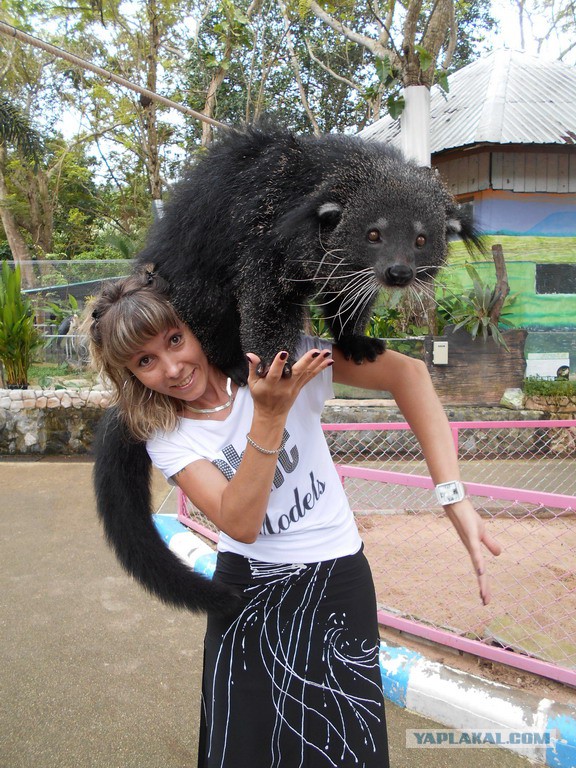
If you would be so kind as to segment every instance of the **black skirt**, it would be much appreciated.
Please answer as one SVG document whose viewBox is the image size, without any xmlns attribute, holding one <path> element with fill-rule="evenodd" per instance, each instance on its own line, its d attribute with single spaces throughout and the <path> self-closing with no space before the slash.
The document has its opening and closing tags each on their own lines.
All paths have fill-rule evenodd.
<svg viewBox="0 0 576 768">
<path fill-rule="evenodd" d="M 378 655 L 379 643 L 374 586 L 368 563 L 362 551 L 354 555 L 314 564 L 267 564 L 229 553 L 219 553 L 214 578 L 242 588 L 247 604 L 233 617 L 209 617 L 205 641 L 202 714 L 198 768 L 387 768 L 389 764 L 382 686 Z"/>
</svg>

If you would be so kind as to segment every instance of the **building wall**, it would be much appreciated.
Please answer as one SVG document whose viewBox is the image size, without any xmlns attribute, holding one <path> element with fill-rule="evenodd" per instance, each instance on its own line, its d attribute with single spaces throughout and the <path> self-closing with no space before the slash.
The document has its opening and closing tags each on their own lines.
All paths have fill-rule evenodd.
<svg viewBox="0 0 576 768">
<path fill-rule="evenodd" d="M 546 294 L 537 292 L 537 263 L 521 262 L 506 262 L 510 294 L 517 296 L 507 312 L 506 319 L 513 323 L 515 327 L 528 329 L 533 331 L 555 329 L 575 332 L 576 328 L 576 294 L 556 292 Z M 492 262 L 475 263 L 474 267 L 479 273 L 485 283 L 492 286 L 496 281 L 495 268 Z M 465 289 L 471 287 L 472 282 L 464 269 L 454 270 L 452 279 Z M 564 265 L 567 270 L 573 265 Z"/>
<path fill-rule="evenodd" d="M 468 151 L 462 151 L 434 156 L 433 164 L 440 172 L 453 195 L 460 195 L 488 189 L 517 191 L 515 192 L 576 193 L 576 147 L 556 148 L 547 149 L 540 147 L 530 151 L 512 146 L 493 151 L 486 147 Z"/>
<path fill-rule="evenodd" d="M 462 201 L 473 203 L 475 220 L 479 228 L 487 234 L 535 235 L 542 236 L 576 236 L 576 148 L 539 148 L 527 151 L 521 148 L 508 147 L 493 151 L 485 148 L 434 157 L 433 164 L 438 169 L 452 194 Z"/>
<path fill-rule="evenodd" d="M 576 236 L 576 193 L 521 193 L 513 191 L 485 190 L 473 194 L 474 218 L 477 227 L 486 234 L 542 236 Z"/>
</svg>

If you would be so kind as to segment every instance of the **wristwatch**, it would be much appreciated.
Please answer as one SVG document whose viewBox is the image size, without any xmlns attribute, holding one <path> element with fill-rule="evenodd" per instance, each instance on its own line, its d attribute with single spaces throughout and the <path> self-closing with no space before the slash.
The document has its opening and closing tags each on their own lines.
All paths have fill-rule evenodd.
<svg viewBox="0 0 576 768">
<path fill-rule="evenodd" d="M 438 502 L 441 506 L 449 505 L 463 500 L 466 496 L 466 490 L 464 485 L 459 481 L 450 481 L 439 484 L 435 486 L 435 491 Z"/>
</svg>

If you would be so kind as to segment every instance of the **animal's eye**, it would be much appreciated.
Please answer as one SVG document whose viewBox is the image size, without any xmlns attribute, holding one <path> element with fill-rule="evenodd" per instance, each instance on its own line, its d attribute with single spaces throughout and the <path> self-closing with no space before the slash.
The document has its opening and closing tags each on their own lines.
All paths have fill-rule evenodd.
<svg viewBox="0 0 576 768">
<path fill-rule="evenodd" d="M 421 234 L 416 237 L 415 244 L 417 248 L 423 248 L 425 245 L 427 241 L 426 242 L 426 237 L 422 234 Z"/>
<path fill-rule="evenodd" d="M 371 242 L 379 242 L 381 238 L 381 235 L 380 230 L 373 228 L 375 229 L 370 229 L 367 233 L 367 239 Z"/>
</svg>

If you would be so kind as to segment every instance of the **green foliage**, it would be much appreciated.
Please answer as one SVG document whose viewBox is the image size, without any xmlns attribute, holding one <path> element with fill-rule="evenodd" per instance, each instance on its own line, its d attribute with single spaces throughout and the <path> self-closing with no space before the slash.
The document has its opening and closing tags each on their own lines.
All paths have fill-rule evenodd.
<svg viewBox="0 0 576 768">
<path fill-rule="evenodd" d="M 35 388 L 48 389 L 75 389 L 84 388 L 85 384 L 77 383 L 79 376 L 79 370 L 77 365 L 72 365 L 68 362 L 60 363 L 34 363 L 30 366 L 29 373 L 29 385 Z M 89 369 L 82 368 L 79 379 L 87 381 L 90 387 L 97 382 L 97 376 L 95 372 Z"/>
<path fill-rule="evenodd" d="M 13 144 L 23 156 L 38 163 L 42 149 L 42 141 L 39 133 L 32 127 L 28 118 L 17 106 L 4 96 L 0 94 L 0 143 Z"/>
<path fill-rule="evenodd" d="M 475 268 L 467 263 L 466 269 L 473 283 L 471 289 L 463 293 L 457 293 L 445 286 L 441 290 L 441 294 L 438 301 L 437 316 L 442 326 L 449 324 L 454 324 L 454 331 L 464 327 L 471 335 L 474 340 L 479 335 L 485 340 L 492 338 L 496 343 L 508 348 L 500 331 L 500 327 L 506 328 L 512 325 L 504 316 L 507 308 L 514 302 L 516 296 L 507 296 L 498 318 L 494 319 L 490 316 L 501 297 L 496 286 L 491 286 L 483 281 Z"/>
<path fill-rule="evenodd" d="M 311 335 L 321 338 L 331 338 L 330 330 L 319 308 L 313 304 L 309 304 L 309 315 L 308 319 Z"/>
<path fill-rule="evenodd" d="M 34 323 L 34 317 L 30 301 L 21 292 L 21 279 L 19 267 L 11 268 L 8 262 L 3 262 L 0 274 L 0 360 L 3 365 L 7 387 L 27 389 L 28 383 L 28 370 L 31 364 L 34 353 L 42 344 L 42 338 Z"/>
<path fill-rule="evenodd" d="M 527 377 L 524 381 L 522 388 L 525 395 L 530 396 L 563 397 L 574 397 L 576 394 L 576 382 L 568 380 L 554 380 L 544 379 L 537 376 L 532 377 Z"/>
<path fill-rule="evenodd" d="M 62 321 L 67 318 L 79 313 L 79 307 L 78 302 L 75 296 L 70 294 L 65 298 L 47 302 L 41 309 L 52 317 L 55 325 L 59 326 Z"/>
</svg>

